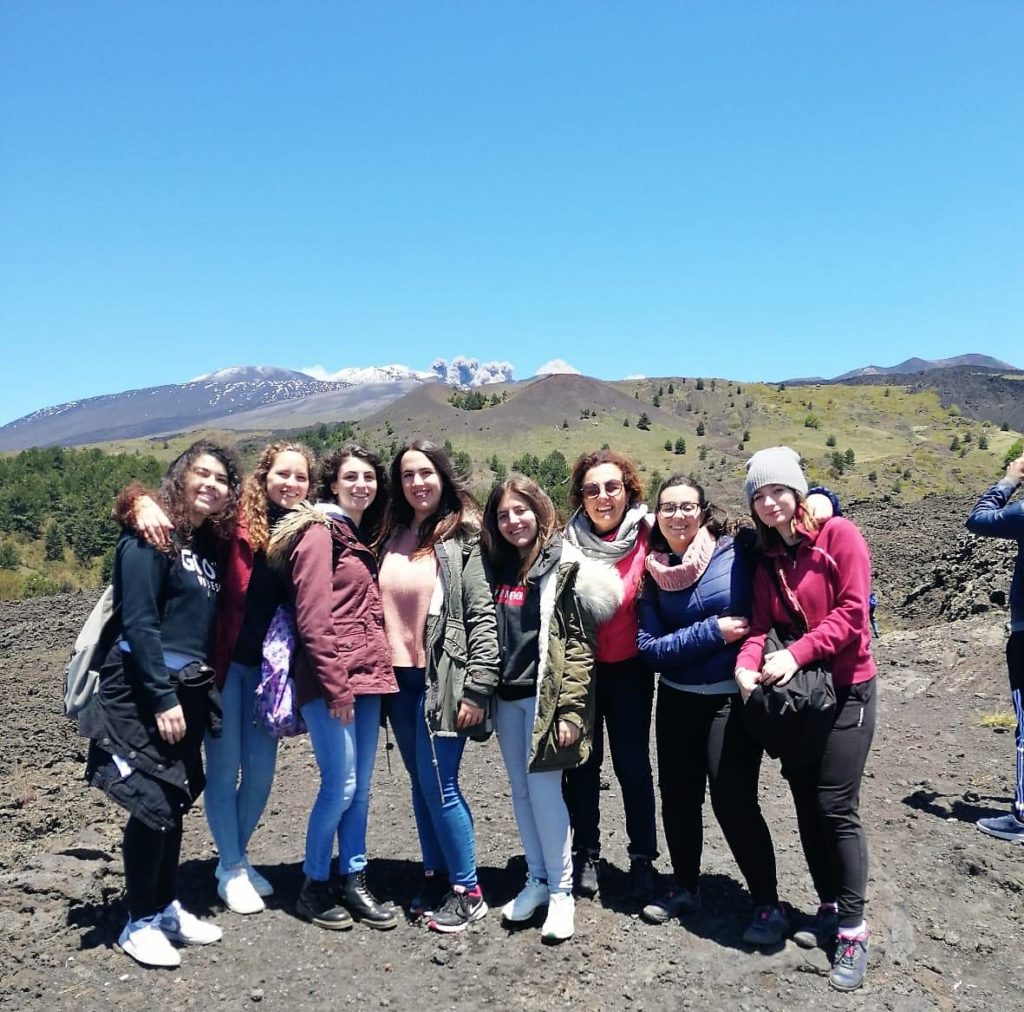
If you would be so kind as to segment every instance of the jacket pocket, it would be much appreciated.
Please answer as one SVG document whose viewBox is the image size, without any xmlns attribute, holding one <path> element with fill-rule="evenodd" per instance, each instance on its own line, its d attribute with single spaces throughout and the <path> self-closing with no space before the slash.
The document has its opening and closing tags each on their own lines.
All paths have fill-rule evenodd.
<svg viewBox="0 0 1024 1012">
<path fill-rule="evenodd" d="M 368 645 L 368 633 L 365 621 L 348 619 L 335 623 L 336 637 L 339 650 L 342 654 L 349 654 L 355 652 L 366 652 Z"/>
</svg>

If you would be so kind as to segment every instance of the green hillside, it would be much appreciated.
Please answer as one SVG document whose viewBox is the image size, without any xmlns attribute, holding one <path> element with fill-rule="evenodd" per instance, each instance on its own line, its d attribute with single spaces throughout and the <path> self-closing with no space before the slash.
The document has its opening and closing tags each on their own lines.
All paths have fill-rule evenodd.
<svg viewBox="0 0 1024 1012">
<path fill-rule="evenodd" d="M 287 433 L 321 451 L 353 435 L 389 459 L 401 444 L 418 436 L 448 444 L 477 495 L 483 497 L 496 477 L 517 465 L 540 477 L 561 507 L 566 503 L 568 469 L 579 454 L 608 444 L 638 461 L 650 486 L 675 470 L 695 474 L 714 499 L 734 510 L 741 509 L 744 462 L 758 448 L 785 442 L 802 453 L 810 480 L 832 486 L 844 500 L 883 495 L 897 501 L 915 500 L 930 492 L 982 490 L 1001 472 L 1006 455 L 1020 445 L 1021 433 L 969 417 L 952 404 L 944 408 L 936 391 L 893 385 L 750 385 L 713 377 L 678 377 L 607 382 L 566 374 L 458 393 L 435 383 L 416 388 L 381 411 L 357 423 L 325 423 Z M 114 491 L 131 479 L 155 482 L 166 464 L 199 435 L 235 444 L 247 468 L 266 441 L 283 432 L 230 433 L 205 430 L 158 439 L 135 439 L 74 450 L 34 450 L 0 456 L 0 599 L 98 584 L 105 575 L 117 531 L 108 515 Z"/>
</svg>

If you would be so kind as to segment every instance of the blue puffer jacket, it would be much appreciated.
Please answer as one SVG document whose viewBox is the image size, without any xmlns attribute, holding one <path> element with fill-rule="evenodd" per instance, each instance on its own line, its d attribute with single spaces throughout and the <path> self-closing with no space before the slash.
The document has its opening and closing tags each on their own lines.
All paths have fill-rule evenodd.
<svg viewBox="0 0 1024 1012">
<path fill-rule="evenodd" d="M 966 523 L 968 530 L 977 535 L 997 537 L 1016 540 L 1018 549 L 1010 590 L 1011 631 L 1024 631 L 1024 501 L 1008 502 L 1019 484 L 1012 478 L 1004 478 L 993 486 L 979 499 Z"/>
<path fill-rule="evenodd" d="M 711 691 L 733 691 L 721 688 L 724 683 L 733 686 L 734 667 L 741 640 L 728 646 L 720 633 L 717 619 L 721 616 L 751 616 L 752 598 L 752 566 L 746 550 L 737 548 L 732 537 L 721 537 L 704 573 L 694 585 L 679 591 L 662 591 L 648 572 L 638 604 L 639 616 L 638 644 L 640 655 L 650 668 L 661 673 L 664 680 L 702 692 L 702 687 L 718 687 Z"/>
</svg>

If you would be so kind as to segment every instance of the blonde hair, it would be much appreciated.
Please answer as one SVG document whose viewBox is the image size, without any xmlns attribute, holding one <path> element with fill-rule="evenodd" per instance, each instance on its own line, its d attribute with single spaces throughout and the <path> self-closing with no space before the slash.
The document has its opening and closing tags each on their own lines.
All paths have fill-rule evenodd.
<svg viewBox="0 0 1024 1012">
<path fill-rule="evenodd" d="M 242 496 L 242 506 L 248 527 L 250 543 L 254 551 L 266 551 L 270 540 L 270 533 L 268 517 L 267 477 L 277 456 L 284 452 L 295 452 L 305 458 L 311 490 L 315 479 L 315 459 L 312 452 L 302 443 L 282 440 L 267 444 L 258 459 L 253 474 L 246 478 Z"/>
</svg>

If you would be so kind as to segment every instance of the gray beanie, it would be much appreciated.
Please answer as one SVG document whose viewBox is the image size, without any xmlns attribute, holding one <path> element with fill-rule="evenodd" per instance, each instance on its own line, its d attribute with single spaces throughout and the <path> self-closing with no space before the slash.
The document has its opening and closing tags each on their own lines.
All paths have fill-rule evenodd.
<svg viewBox="0 0 1024 1012">
<path fill-rule="evenodd" d="M 800 455 L 788 446 L 777 446 L 758 451 L 751 456 L 746 464 L 747 474 L 744 484 L 744 490 L 749 507 L 757 490 L 765 485 L 776 484 L 785 485 L 805 495 L 808 490 L 808 484 L 800 464 Z"/>
</svg>

